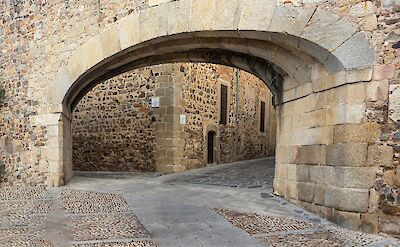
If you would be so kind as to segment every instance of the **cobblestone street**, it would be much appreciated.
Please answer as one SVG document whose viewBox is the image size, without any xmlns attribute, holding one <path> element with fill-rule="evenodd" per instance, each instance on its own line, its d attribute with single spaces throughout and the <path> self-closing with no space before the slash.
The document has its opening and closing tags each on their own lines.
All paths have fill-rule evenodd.
<svg viewBox="0 0 400 247">
<path fill-rule="evenodd" d="M 205 246 L 228 247 L 278 246 L 400 246 L 400 242 L 395 239 L 349 231 L 336 226 L 321 218 L 305 211 L 272 194 L 273 159 L 260 159 L 207 168 L 178 174 L 159 176 L 138 175 L 121 177 L 99 173 L 76 176 L 68 186 L 54 189 L 34 188 L 10 188 L 0 189 L 0 246 L 137 246 L 148 247 L 159 246 L 184 247 Z M 268 181 L 262 178 L 268 177 Z"/>
</svg>

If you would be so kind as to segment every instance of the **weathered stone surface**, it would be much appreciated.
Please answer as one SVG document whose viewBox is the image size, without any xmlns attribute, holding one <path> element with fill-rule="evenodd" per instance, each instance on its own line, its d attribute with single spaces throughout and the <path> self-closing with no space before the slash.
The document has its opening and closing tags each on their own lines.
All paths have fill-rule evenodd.
<svg viewBox="0 0 400 247">
<path fill-rule="evenodd" d="M 269 27 L 269 31 L 274 32 L 278 32 L 287 33 L 291 35 L 299 36 L 302 32 L 306 26 L 315 10 L 314 8 L 305 9 L 294 7 L 280 5 L 282 6 L 277 6 L 275 11 L 271 22 Z"/>
<path fill-rule="evenodd" d="M 333 125 L 346 124 L 350 124 L 354 123 L 357 124 L 361 122 L 363 117 L 364 117 L 365 111 L 365 105 L 363 104 L 340 104 L 336 106 L 329 109 L 328 110 L 327 114 L 327 118 L 326 120 L 328 124 Z"/>
<path fill-rule="evenodd" d="M 211 29 L 211 27 L 215 10 L 216 6 L 215 5 L 215 1 L 211 0 L 192 0 L 192 5 L 191 16 L 189 26 L 190 31 L 212 30 Z"/>
<path fill-rule="evenodd" d="M 132 14 L 127 17 L 123 18 L 118 24 L 119 38 L 121 44 L 121 48 L 122 50 L 130 47 L 137 44 L 141 41 L 140 37 L 139 20 L 139 15 L 137 14 Z"/>
<path fill-rule="evenodd" d="M 376 179 L 376 175 L 377 169 L 373 167 L 335 167 L 336 183 L 337 186 L 347 188 L 365 188 L 365 189 L 373 187 Z"/>
<path fill-rule="evenodd" d="M 358 213 L 353 213 L 345 212 L 337 210 L 334 210 L 332 220 L 337 224 L 348 229 L 355 230 L 355 231 L 359 230 L 361 223 L 360 214 Z"/>
<path fill-rule="evenodd" d="M 240 10 L 242 2 L 243 1 L 237 0 L 219 0 L 221 1 L 216 1 L 216 3 L 214 15 L 212 21 L 212 30 L 235 30 L 238 28 L 239 20 L 240 17 L 235 15 L 239 14 L 240 16 Z"/>
<path fill-rule="evenodd" d="M 346 144 L 335 144 L 327 146 L 327 165 L 340 166 L 348 166 L 352 167 L 363 166 L 367 166 L 367 151 L 368 145 L 364 143 L 350 143 Z"/>
<path fill-rule="evenodd" d="M 312 166 L 306 165 L 296 165 L 297 171 L 296 176 L 296 180 L 302 182 L 308 182 L 310 181 L 309 168 L 313 167 Z"/>
<path fill-rule="evenodd" d="M 325 199 L 325 206 L 334 208 L 342 211 L 351 212 L 365 212 L 368 210 L 369 196 L 369 191 L 365 189 L 359 189 L 341 188 L 332 186 L 328 186 L 326 190 Z"/>
<path fill-rule="evenodd" d="M 274 189 L 274 193 L 280 196 L 285 196 L 286 192 L 286 181 L 287 180 L 274 178 L 273 185 Z"/>
<path fill-rule="evenodd" d="M 310 166 L 309 168 L 309 172 L 310 180 L 315 183 L 319 185 L 334 185 L 335 183 L 335 172 L 334 167 L 330 166 L 322 166 L 316 165 L 318 166 Z"/>
<path fill-rule="evenodd" d="M 310 146 L 300 146 L 298 149 L 297 154 L 295 159 L 295 163 L 300 164 L 306 164 L 325 165 L 326 163 L 326 146 L 324 145 L 314 145 Z"/>
<path fill-rule="evenodd" d="M 360 143 L 374 143 L 378 141 L 380 137 L 381 131 L 381 126 L 376 123 L 363 123 L 359 124 L 352 124 L 336 125 L 334 128 L 334 143 L 353 143 L 351 142 Z"/>
<path fill-rule="evenodd" d="M 267 30 L 270 25 L 271 20 L 274 14 L 276 0 L 248 0 L 242 7 L 240 19 L 238 27 L 239 29 L 248 30 Z"/>
<path fill-rule="evenodd" d="M 121 51 L 121 43 L 119 39 L 119 35 L 120 33 L 117 25 L 112 25 L 102 33 L 101 34 L 100 36 L 102 51 L 103 58 L 97 62 L 99 62 L 104 58 L 107 58 Z"/>
<path fill-rule="evenodd" d="M 298 190 L 298 199 L 302 201 L 309 202 L 311 202 L 310 203 L 314 201 L 314 188 L 315 184 L 311 183 L 303 183 L 301 182 L 297 184 Z"/>
<path fill-rule="evenodd" d="M 325 205 L 325 195 L 327 187 L 328 186 L 316 184 L 314 186 L 314 203 L 318 205 Z"/>
<path fill-rule="evenodd" d="M 149 6 L 153 6 L 165 3 L 172 1 L 173 0 L 149 0 Z"/>
<path fill-rule="evenodd" d="M 369 43 L 365 41 L 365 35 L 361 33 L 356 33 L 347 40 L 336 49 L 332 54 L 339 59 L 343 65 L 345 67 L 349 69 L 371 67 L 375 60 L 375 54 L 374 50 Z"/>
<path fill-rule="evenodd" d="M 299 189 L 298 184 L 299 183 L 287 180 L 286 183 L 286 188 L 285 197 L 292 199 L 293 199 L 297 200 L 298 198 Z"/>
<path fill-rule="evenodd" d="M 390 235 L 400 235 L 400 216 L 396 216 L 383 214 L 383 215 L 380 216 L 379 223 L 379 231 Z"/>
<path fill-rule="evenodd" d="M 147 10 L 148 11 L 140 12 L 139 16 L 140 34 L 141 42 L 147 41 L 161 36 L 167 35 L 168 31 L 168 15 L 165 13 L 168 13 L 168 5 L 163 4 Z"/>
<path fill-rule="evenodd" d="M 189 30 L 189 22 L 191 7 L 191 1 L 189 0 L 181 0 L 169 4 L 168 15 L 168 34 L 174 34 L 188 32 Z"/>
<path fill-rule="evenodd" d="M 368 31 L 372 31 L 376 29 L 377 29 L 378 23 L 378 22 L 377 18 L 375 14 L 371 15 L 369 15 L 364 21 L 363 28 L 364 26 L 364 30 Z"/>
<path fill-rule="evenodd" d="M 375 7 L 373 3 L 372 2 L 368 2 L 364 3 L 361 2 L 356 4 L 350 8 L 349 14 L 359 17 L 361 17 L 372 14 L 374 13 Z"/>
<path fill-rule="evenodd" d="M 377 214 L 361 214 L 361 229 L 363 232 L 375 234 L 378 233 L 379 217 Z"/>
<path fill-rule="evenodd" d="M 368 165 L 373 166 L 378 166 L 393 167 L 393 156 L 394 152 L 393 151 L 393 147 L 389 146 L 377 145 L 372 145 L 368 147 Z"/>
<path fill-rule="evenodd" d="M 392 121 L 396 122 L 400 120 L 400 87 L 397 85 L 390 85 L 389 90 L 389 116 Z"/>
<path fill-rule="evenodd" d="M 383 80 L 385 81 L 373 81 L 367 84 L 366 89 L 366 99 L 367 101 L 378 102 L 383 102 L 387 100 L 388 98 L 389 85 L 387 80 Z"/>
<path fill-rule="evenodd" d="M 376 80 L 381 80 L 390 79 L 394 77 L 395 73 L 395 66 L 393 65 L 380 65 L 374 67 L 373 79 Z"/>
<path fill-rule="evenodd" d="M 293 164 L 297 155 L 298 149 L 300 147 L 294 146 L 278 146 L 276 152 L 276 163 L 279 164 Z"/>
<path fill-rule="evenodd" d="M 356 33 L 357 29 L 356 25 L 348 25 L 347 20 L 341 19 L 337 16 L 328 14 L 324 12 L 317 8 L 311 19 L 304 30 L 301 34 L 301 37 L 317 43 L 328 51 L 332 51 L 341 45 L 353 35 Z"/>
</svg>

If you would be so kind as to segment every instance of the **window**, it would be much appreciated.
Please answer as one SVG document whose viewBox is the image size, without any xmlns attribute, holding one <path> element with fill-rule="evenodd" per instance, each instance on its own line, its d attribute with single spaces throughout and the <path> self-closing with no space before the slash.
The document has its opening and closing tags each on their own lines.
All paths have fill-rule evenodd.
<svg viewBox="0 0 400 247">
<path fill-rule="evenodd" d="M 261 102 L 260 118 L 260 130 L 261 132 L 265 132 L 265 103 L 263 102 Z"/>
<path fill-rule="evenodd" d="M 223 85 L 221 85 L 221 95 L 220 100 L 221 98 L 220 105 L 220 124 L 226 125 L 227 124 L 228 106 L 228 97 L 227 93 L 228 89 L 227 86 Z"/>
</svg>

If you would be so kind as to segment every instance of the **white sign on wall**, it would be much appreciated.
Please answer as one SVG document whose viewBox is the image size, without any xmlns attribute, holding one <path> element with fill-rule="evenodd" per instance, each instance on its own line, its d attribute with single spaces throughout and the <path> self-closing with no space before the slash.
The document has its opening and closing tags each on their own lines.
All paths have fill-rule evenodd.
<svg viewBox="0 0 400 247">
<path fill-rule="evenodd" d="M 153 97 L 151 100 L 151 104 L 152 108 L 156 108 L 160 107 L 160 98 L 158 97 Z"/>
<path fill-rule="evenodd" d="M 186 115 L 182 114 L 180 116 L 180 124 L 182 124 L 182 125 L 186 124 Z"/>
</svg>

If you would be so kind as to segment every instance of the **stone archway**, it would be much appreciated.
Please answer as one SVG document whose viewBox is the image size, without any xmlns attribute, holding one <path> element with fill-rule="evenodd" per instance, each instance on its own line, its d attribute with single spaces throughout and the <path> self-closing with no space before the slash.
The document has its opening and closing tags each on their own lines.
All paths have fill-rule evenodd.
<svg viewBox="0 0 400 247">
<path fill-rule="evenodd" d="M 372 148 L 381 148 L 372 145 L 379 138 L 380 125 L 372 123 L 362 123 L 364 113 L 363 96 L 359 94 L 364 82 L 371 80 L 375 54 L 363 34 L 359 32 L 356 25 L 336 15 L 317 8 L 300 8 L 277 5 L 274 0 L 233 0 L 180 0 L 165 3 L 125 17 L 79 47 L 59 71 L 49 92 L 49 104 L 53 113 L 49 115 L 48 127 L 55 130 L 49 141 L 48 148 L 51 152 L 49 185 L 60 186 L 72 178 L 71 145 L 71 110 L 85 93 L 99 82 L 134 68 L 167 62 L 211 62 L 233 66 L 254 73 L 267 84 L 273 94 L 278 116 L 277 161 L 274 189 L 276 193 L 315 212 L 329 217 L 336 213 L 338 218 L 367 213 L 372 199 L 369 192 L 375 177 L 375 170 L 367 165 L 367 152 Z"/>
</svg>

